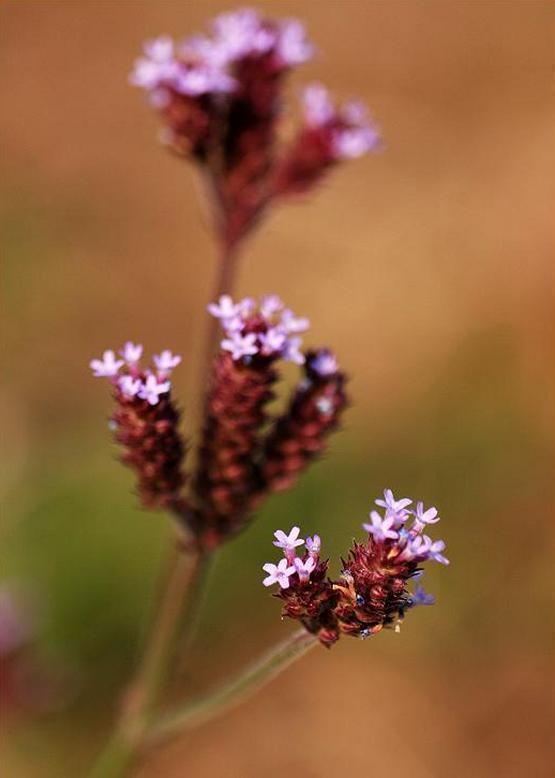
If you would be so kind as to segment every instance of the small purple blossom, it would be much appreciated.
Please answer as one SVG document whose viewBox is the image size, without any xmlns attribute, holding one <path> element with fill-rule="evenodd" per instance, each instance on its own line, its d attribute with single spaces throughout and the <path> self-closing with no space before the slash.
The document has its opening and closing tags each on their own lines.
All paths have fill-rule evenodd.
<svg viewBox="0 0 555 778">
<path fill-rule="evenodd" d="M 208 311 L 221 321 L 226 337 L 220 344 L 223 349 L 230 352 L 234 360 L 257 355 L 269 358 L 280 358 L 300 364 L 304 363 L 305 358 L 301 351 L 302 339 L 293 333 L 305 331 L 310 324 L 306 318 L 296 317 L 290 309 L 285 309 L 282 300 L 276 295 L 265 295 L 259 305 L 251 298 L 246 298 L 236 303 L 227 295 L 221 297 L 218 303 L 213 303 L 208 306 Z"/>
<path fill-rule="evenodd" d="M 432 507 L 425 511 L 423 502 L 418 502 L 416 506 L 415 517 L 415 529 L 420 529 L 429 524 L 436 524 L 440 519 L 437 509 Z"/>
<path fill-rule="evenodd" d="M 321 540 L 320 535 L 316 534 L 311 537 L 307 537 L 305 541 L 305 545 L 308 552 L 316 557 L 318 556 L 321 549 Z"/>
<path fill-rule="evenodd" d="M 424 588 L 420 585 L 418 585 L 411 596 L 410 605 L 411 607 L 418 606 L 429 606 L 435 604 L 436 601 L 434 596 L 430 594 L 425 592 Z"/>
<path fill-rule="evenodd" d="M 142 399 L 146 400 L 150 405 L 156 405 L 158 402 L 161 395 L 169 392 L 171 384 L 167 381 L 159 383 L 159 382 L 155 375 L 149 374 L 139 389 L 138 396 Z"/>
<path fill-rule="evenodd" d="M 158 371 L 162 374 L 167 374 L 181 363 L 181 356 L 177 355 L 173 355 L 172 351 L 167 349 L 162 351 L 160 355 L 154 355 L 153 360 Z"/>
<path fill-rule="evenodd" d="M 128 365 L 136 365 L 141 358 L 143 351 L 143 346 L 140 344 L 135 344 L 131 341 L 127 341 L 124 346 L 120 351 L 120 353 L 123 358 Z"/>
<path fill-rule="evenodd" d="M 297 19 L 290 19 L 281 23 L 276 43 L 275 50 L 278 57 L 283 65 L 288 66 L 294 66 L 302 64 L 312 58 L 314 52 L 314 48 L 307 38 L 304 26 Z"/>
<path fill-rule="evenodd" d="M 310 127 L 318 128 L 326 125 L 334 119 L 336 114 L 335 107 L 330 98 L 329 91 L 321 84 L 316 83 L 308 86 L 303 90 L 302 99 L 304 116 L 306 124 Z"/>
<path fill-rule="evenodd" d="M 338 108 L 334 106 L 327 89 L 322 84 L 313 84 L 305 88 L 302 98 L 305 121 L 309 128 L 326 130 L 330 133 L 331 153 L 335 159 L 354 159 L 377 147 L 379 143 L 379 133 L 372 124 L 364 105 L 357 101 L 352 101 Z"/>
<path fill-rule="evenodd" d="M 382 518 L 377 511 L 372 510 L 369 515 L 372 522 L 363 524 L 363 529 L 373 536 L 374 540 L 378 542 L 382 542 L 388 539 L 394 540 L 398 538 L 398 533 L 393 529 L 394 523 L 394 519 L 389 516 Z"/>
<path fill-rule="evenodd" d="M 117 360 L 113 349 L 104 351 L 102 359 L 95 359 L 91 360 L 90 364 L 94 377 L 112 377 L 116 375 L 124 364 L 124 360 Z"/>
<path fill-rule="evenodd" d="M 325 348 L 316 353 L 316 355 L 311 358 L 309 366 L 313 371 L 321 377 L 325 377 L 333 375 L 338 372 L 339 368 L 337 359 L 333 353 Z"/>
<path fill-rule="evenodd" d="M 301 366 L 305 362 L 305 358 L 300 349 L 303 340 L 299 337 L 291 337 L 286 340 L 285 346 L 281 356 L 286 361 L 290 361 Z"/>
<path fill-rule="evenodd" d="M 301 582 L 306 582 L 309 580 L 311 572 L 315 569 L 316 565 L 316 560 L 311 556 L 310 556 L 304 561 L 297 557 L 293 560 L 293 564 Z"/>
<path fill-rule="evenodd" d="M 281 324 L 287 333 L 301 333 L 306 331 L 310 325 L 309 319 L 305 317 L 296 317 L 290 309 L 286 309 L 282 311 L 281 320 Z"/>
<path fill-rule="evenodd" d="M 280 529 L 274 532 L 275 541 L 273 541 L 273 545 L 284 550 L 284 554 L 293 553 L 294 556 L 296 547 L 304 545 L 304 539 L 299 538 L 300 530 L 299 526 L 293 526 L 288 535 Z"/>
<path fill-rule="evenodd" d="M 135 378 L 130 375 L 121 375 L 118 380 L 118 386 L 124 396 L 131 398 L 138 395 L 142 387 L 142 382 L 139 378 Z"/>
<path fill-rule="evenodd" d="M 264 564 L 262 568 L 268 575 L 263 581 L 263 586 L 268 587 L 276 583 L 283 589 L 287 589 L 289 586 L 289 577 L 295 573 L 297 569 L 293 566 L 290 566 L 287 559 L 283 558 L 277 564 L 269 563 Z"/>
<path fill-rule="evenodd" d="M 219 299 L 218 303 L 211 303 L 206 307 L 210 314 L 216 318 L 224 320 L 234 319 L 241 311 L 241 304 L 234 304 L 231 297 L 228 295 L 222 295 Z"/>
<path fill-rule="evenodd" d="M 246 356 L 254 356 L 259 352 L 259 348 L 256 344 L 257 338 L 256 334 L 252 333 L 242 335 L 237 332 L 233 332 L 229 338 L 225 339 L 221 342 L 222 349 L 230 352 L 234 361 Z"/>
<path fill-rule="evenodd" d="M 384 492 L 384 499 L 379 498 L 375 500 L 375 504 L 386 509 L 386 516 L 393 518 L 396 529 L 398 529 L 407 519 L 409 515 L 407 508 L 412 502 L 412 500 L 408 498 L 395 499 L 391 489 L 386 489 Z"/>
<path fill-rule="evenodd" d="M 446 546 L 445 542 L 442 540 L 438 540 L 433 543 L 428 536 L 424 536 L 424 540 L 429 544 L 428 553 L 428 558 L 432 559 L 440 564 L 449 565 L 449 561 L 441 552 L 445 550 Z"/>
</svg>

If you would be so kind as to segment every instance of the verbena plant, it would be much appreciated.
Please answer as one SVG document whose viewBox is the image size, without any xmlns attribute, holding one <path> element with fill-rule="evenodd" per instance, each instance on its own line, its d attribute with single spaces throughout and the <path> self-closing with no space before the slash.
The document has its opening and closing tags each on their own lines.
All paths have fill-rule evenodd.
<svg viewBox="0 0 555 778">
<path fill-rule="evenodd" d="M 308 328 L 308 320 L 295 315 L 275 294 L 233 302 L 233 282 L 244 241 L 276 203 L 310 192 L 335 165 L 379 148 L 379 135 L 359 101 L 336 106 L 323 85 L 311 84 L 302 94 L 302 115 L 295 136 L 287 142 L 277 140 L 287 74 L 312 56 L 313 48 L 297 20 L 275 21 L 246 8 L 214 19 L 211 36 L 198 36 L 177 44 L 166 36 L 148 42 L 130 77 L 133 84 L 144 89 L 161 122 L 161 141 L 179 157 L 195 165 L 205 185 L 219 257 L 214 301 L 208 305 L 207 334 L 198 390 L 203 398 L 203 419 L 199 445 L 191 452 L 179 428 L 179 414 L 171 391 L 171 375 L 182 359 L 165 349 L 147 366 L 141 363 L 143 347 L 131 342 L 90 362 L 95 376 L 109 379 L 115 405 L 111 423 L 115 439 L 123 448 L 122 461 L 135 471 L 139 498 L 145 508 L 166 510 L 174 519 L 176 544 L 165 574 L 165 583 L 140 666 L 128 690 L 113 736 L 94 769 L 94 776 L 122 776 L 148 745 L 196 725 L 237 702 L 315 645 L 332 646 L 343 634 L 364 639 L 388 627 L 397 630 L 407 610 L 434 602 L 419 585 L 410 593 L 407 585 L 422 574 L 422 564 L 430 559 L 446 565 L 443 542 L 425 534 L 428 525 L 438 522 L 437 509 L 395 497 L 387 488 L 364 525 L 366 540 L 355 542 L 343 561 L 339 579 L 331 580 L 318 535 L 302 539 L 299 527 L 276 531 L 274 545 L 284 554 L 277 564 L 265 562 L 263 585 L 276 586 L 284 614 L 302 627 L 228 683 L 201 699 L 187 700 L 169 710 L 163 706 L 164 687 L 175 664 L 184 660 L 175 650 L 177 634 L 192 633 L 202 584 L 215 550 L 249 526 L 258 507 L 271 493 L 293 487 L 300 474 L 326 447 L 328 436 L 338 427 L 347 404 L 346 377 L 330 348 L 303 349 L 302 335 Z M 282 413 L 274 418 L 267 410 L 276 393 L 281 361 L 295 362 L 302 375 Z"/>
</svg>

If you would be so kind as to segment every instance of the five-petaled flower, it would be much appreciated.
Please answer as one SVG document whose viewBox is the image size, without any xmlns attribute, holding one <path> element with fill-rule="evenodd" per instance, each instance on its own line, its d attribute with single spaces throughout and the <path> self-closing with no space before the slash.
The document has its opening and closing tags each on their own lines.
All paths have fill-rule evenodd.
<svg viewBox="0 0 555 778">
<path fill-rule="evenodd" d="M 301 538 L 299 538 L 300 530 L 299 526 L 294 526 L 287 535 L 282 529 L 274 532 L 275 541 L 273 541 L 273 545 L 284 550 L 285 555 L 294 556 L 296 547 L 304 545 L 305 541 Z"/>
<path fill-rule="evenodd" d="M 89 366 L 92 368 L 94 377 L 112 377 L 118 374 L 119 371 L 124 364 L 124 360 L 117 360 L 113 349 L 104 351 L 102 359 L 92 359 Z"/>
<path fill-rule="evenodd" d="M 149 374 L 141 386 L 138 392 L 138 396 L 142 399 L 146 400 L 150 405 L 155 405 L 158 403 L 160 395 L 165 394 L 170 390 L 170 381 L 159 382 L 156 376 Z"/>
<path fill-rule="evenodd" d="M 120 351 L 120 353 L 123 358 L 128 365 L 135 365 L 141 358 L 143 351 L 143 346 L 140 344 L 135 344 L 131 341 L 127 341 L 124 346 Z"/>
<path fill-rule="evenodd" d="M 308 581 L 310 577 L 311 572 L 315 569 L 316 565 L 316 561 L 311 555 L 304 561 L 297 557 L 293 560 L 294 566 L 299 578 L 299 581 L 303 583 Z"/>
<path fill-rule="evenodd" d="M 383 519 L 377 511 L 372 510 L 369 515 L 371 522 L 363 524 L 363 528 L 370 534 L 373 536 L 376 541 L 382 541 L 388 539 L 392 539 L 394 540 L 398 538 L 398 533 L 393 529 L 394 525 L 394 518 L 386 515 Z"/>
<path fill-rule="evenodd" d="M 181 361 L 181 356 L 177 355 L 173 355 L 172 351 L 167 349 L 162 351 L 160 355 L 154 355 L 153 360 L 160 374 L 168 375 Z"/>
<path fill-rule="evenodd" d="M 277 582 L 282 589 L 287 589 L 289 586 L 289 577 L 296 572 L 295 566 L 291 566 L 286 558 L 282 558 L 277 565 L 270 563 L 264 564 L 262 568 L 268 575 L 263 581 L 263 585 L 268 587 Z"/>
</svg>

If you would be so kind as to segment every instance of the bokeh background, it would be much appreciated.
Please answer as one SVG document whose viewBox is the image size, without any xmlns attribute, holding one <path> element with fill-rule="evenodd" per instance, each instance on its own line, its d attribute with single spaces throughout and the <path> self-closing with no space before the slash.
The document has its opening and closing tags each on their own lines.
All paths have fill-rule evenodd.
<svg viewBox="0 0 555 778">
<path fill-rule="evenodd" d="M 319 531 L 333 556 L 345 551 L 374 498 L 386 486 L 439 506 L 452 567 L 429 570 L 428 583 L 439 604 L 410 615 L 400 635 L 388 633 L 366 643 L 345 639 L 330 652 L 316 651 L 235 712 L 152 754 L 138 776 L 245 778 L 293 774 L 326 778 L 350 771 L 362 775 L 542 777 L 551 775 L 553 716 L 551 539 L 553 454 L 553 243 L 554 169 L 552 88 L 554 5 L 539 1 L 279 0 L 257 4 L 267 13 L 300 16 L 320 52 L 291 82 L 292 97 L 303 82 L 321 78 L 340 96 L 360 95 L 369 103 L 385 138 L 384 152 L 343 166 L 312 197 L 276 211 L 247 247 L 238 281 L 241 294 L 275 291 L 312 320 L 312 343 L 334 345 L 351 377 L 352 409 L 328 456 L 291 493 L 276 497 L 263 509 L 251 529 L 223 551 L 213 577 L 188 685 L 190 693 L 204 689 L 290 630 L 259 581 L 274 529 L 299 522 L 305 531 Z M 206 1 L 9 0 L 0 7 L 2 116 L 1 216 L 4 245 L 4 378 L 0 406 L 3 454 L 2 587 L 25 611 L 27 637 L 16 689 L 4 694 L 3 775 L 12 778 L 82 776 L 108 730 L 121 687 L 129 676 L 170 529 L 164 517 L 140 511 L 132 495 L 132 476 L 117 464 L 106 424 L 111 404 L 104 384 L 90 379 L 89 358 L 132 337 L 151 351 L 167 345 L 185 356 L 174 382 L 185 409 L 195 407 L 192 389 L 215 260 L 192 169 L 158 145 L 156 120 L 126 77 L 143 39 L 162 33 L 184 36 L 200 30 L 209 17 L 231 5 Z"/>
</svg>

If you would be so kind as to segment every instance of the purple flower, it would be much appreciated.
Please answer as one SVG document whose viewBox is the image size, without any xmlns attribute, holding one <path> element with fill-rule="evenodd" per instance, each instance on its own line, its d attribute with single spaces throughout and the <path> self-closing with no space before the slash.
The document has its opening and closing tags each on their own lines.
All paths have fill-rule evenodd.
<svg viewBox="0 0 555 778">
<path fill-rule="evenodd" d="M 262 297 L 260 304 L 260 312 L 264 318 L 269 318 L 283 310 L 284 304 L 278 295 L 273 294 Z"/>
<path fill-rule="evenodd" d="M 449 560 L 441 553 L 447 547 L 443 540 L 438 540 L 433 543 L 428 536 L 424 536 L 424 540 L 428 545 L 428 558 L 432 559 L 440 564 L 449 565 Z"/>
<path fill-rule="evenodd" d="M 293 66 L 301 64 L 309 60 L 313 55 L 314 49 L 311 43 L 307 39 L 305 28 L 298 20 L 292 19 L 281 22 L 275 48 L 276 54 L 284 66 Z"/>
<path fill-rule="evenodd" d="M 214 19 L 213 27 L 217 44 L 225 54 L 226 60 L 231 61 L 241 59 L 252 53 L 263 53 L 271 48 L 273 44 L 273 39 L 263 32 L 261 25 L 261 21 L 257 12 L 252 9 L 241 9 L 236 11 L 221 14 Z"/>
<path fill-rule="evenodd" d="M 113 349 L 104 351 L 102 359 L 94 359 L 90 361 L 90 366 L 93 371 L 94 377 L 112 377 L 116 375 L 124 364 L 124 360 L 117 360 Z"/>
<path fill-rule="evenodd" d="M 289 577 L 294 574 L 296 570 L 294 566 L 289 566 L 288 559 L 282 558 L 277 565 L 270 563 L 264 564 L 262 568 L 268 575 L 263 581 L 264 586 L 268 587 L 277 582 L 282 589 L 287 589 L 289 586 Z"/>
<path fill-rule="evenodd" d="M 316 128 L 324 126 L 331 122 L 335 118 L 336 112 L 335 107 L 329 96 L 329 92 L 326 87 L 321 84 L 316 83 L 305 87 L 302 95 L 303 109 L 306 124 L 310 127 Z"/>
<path fill-rule="evenodd" d="M 269 356 L 283 350 L 287 342 L 287 335 L 278 327 L 272 327 L 265 333 L 260 335 L 259 338 L 261 345 L 261 353 Z"/>
<path fill-rule="evenodd" d="M 310 555 L 318 556 L 321 549 L 321 539 L 319 535 L 316 534 L 312 537 L 307 537 L 305 541 L 305 545 Z"/>
<path fill-rule="evenodd" d="M 427 606 L 435 604 L 435 597 L 432 595 L 425 592 L 424 588 L 420 585 L 417 585 L 411 597 L 411 601 L 410 603 L 411 607 L 416 606 Z"/>
<path fill-rule="evenodd" d="M 384 499 L 379 498 L 375 500 L 375 504 L 386 509 L 386 516 L 393 518 L 396 529 L 408 518 L 409 513 L 406 509 L 412 502 L 412 500 L 408 498 L 395 499 L 391 489 L 386 489 L 384 492 Z"/>
<path fill-rule="evenodd" d="M 339 369 L 339 366 L 336 357 L 331 351 L 322 348 L 316 355 L 311 358 L 309 366 L 311 369 L 321 377 L 325 377 L 336 374 Z"/>
<path fill-rule="evenodd" d="M 216 318 L 224 320 L 228 319 L 232 319 L 238 315 L 241 311 L 241 303 L 237 304 L 233 303 L 232 298 L 228 295 L 222 295 L 217 303 L 212 303 L 207 306 L 207 310 Z"/>
<path fill-rule="evenodd" d="M 127 341 L 124 346 L 120 353 L 123 358 L 128 365 L 135 365 L 141 358 L 143 351 L 143 346 L 140 344 L 135 344 L 131 341 Z"/>
<path fill-rule="evenodd" d="M 181 356 L 177 355 L 173 355 L 171 351 L 166 349 L 162 351 L 160 355 L 154 355 L 153 359 L 156 367 L 161 374 L 167 374 L 181 362 Z"/>
<path fill-rule="evenodd" d="M 388 539 L 398 539 L 398 533 L 393 529 L 394 519 L 388 515 L 383 519 L 377 511 L 372 510 L 369 515 L 371 520 L 370 524 L 366 523 L 362 525 L 364 530 L 373 536 L 374 540 L 378 542 L 383 542 Z"/>
<path fill-rule="evenodd" d="M 304 317 L 296 317 L 290 309 L 285 309 L 281 315 L 281 325 L 287 333 L 300 333 L 306 331 L 310 325 L 308 318 Z"/>
<path fill-rule="evenodd" d="M 281 356 L 286 361 L 290 361 L 301 366 L 305 362 L 305 358 L 300 349 L 303 340 L 299 337 L 291 337 L 286 340 L 285 346 Z"/>
<path fill-rule="evenodd" d="M 299 538 L 300 530 L 299 526 L 293 526 L 288 535 L 280 529 L 274 532 L 275 541 L 273 541 L 273 545 L 284 550 L 285 553 L 290 552 L 295 553 L 295 548 L 304 545 L 303 539 Z"/>
<path fill-rule="evenodd" d="M 131 398 L 138 395 L 142 387 L 142 381 L 138 378 L 134 378 L 130 375 L 122 375 L 118 380 L 118 387 L 125 396 Z"/>
<path fill-rule="evenodd" d="M 222 340 L 221 345 L 222 349 L 231 352 L 233 360 L 237 360 L 245 356 L 253 356 L 257 354 L 259 349 L 256 343 L 257 337 L 255 333 L 250 333 L 244 336 L 237 332 L 238 333 L 232 333 L 230 338 Z"/>
<path fill-rule="evenodd" d="M 424 507 L 423 502 L 418 502 L 416 506 L 415 517 L 416 521 L 415 524 L 421 525 L 421 528 L 428 524 L 432 524 L 436 523 L 440 520 L 437 509 L 434 507 L 429 508 L 428 510 L 424 511 Z"/>
<path fill-rule="evenodd" d="M 146 400 L 150 405 L 156 405 L 158 402 L 161 395 L 169 392 L 171 384 L 167 381 L 159 383 L 155 375 L 149 374 L 141 386 L 138 392 L 138 396 L 142 399 Z"/>
<path fill-rule="evenodd" d="M 293 560 L 293 564 L 301 582 L 306 582 L 309 580 L 311 572 L 315 569 L 316 565 L 316 561 L 311 555 L 304 562 L 298 557 Z"/>
</svg>

